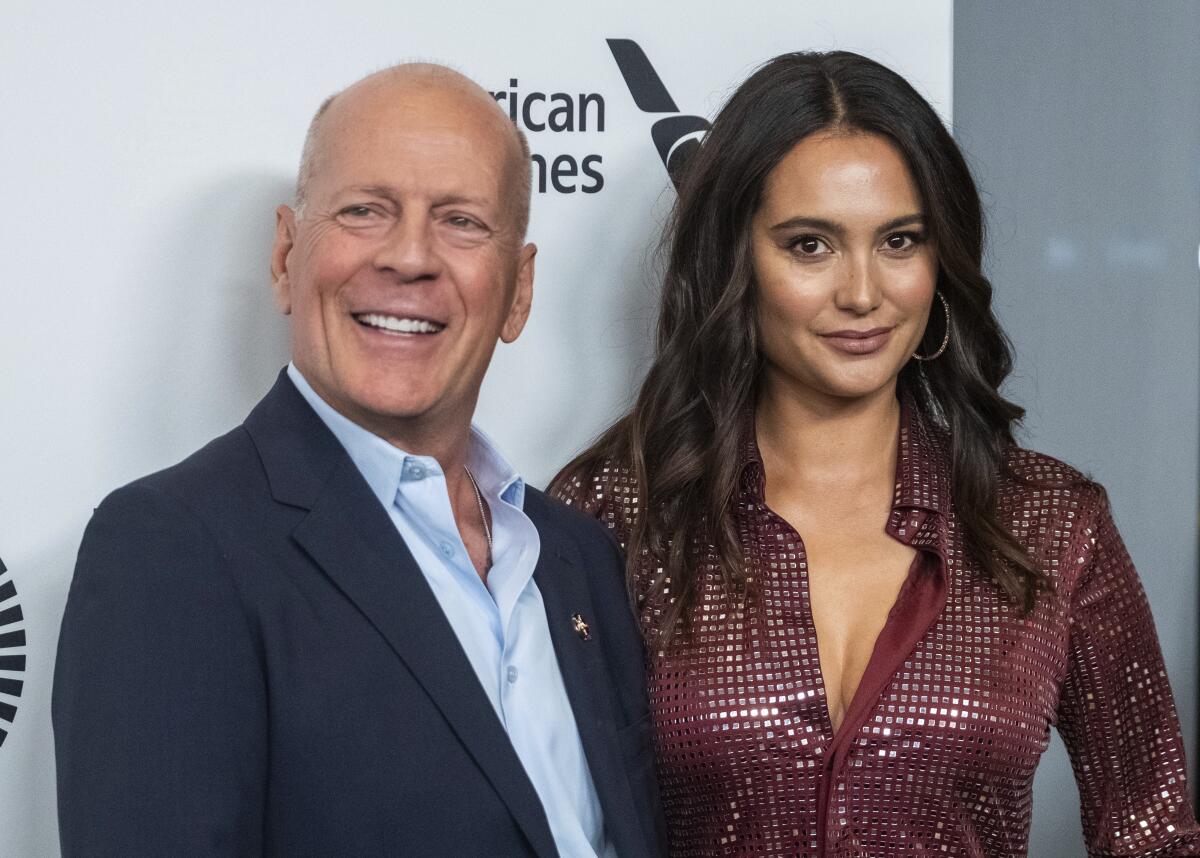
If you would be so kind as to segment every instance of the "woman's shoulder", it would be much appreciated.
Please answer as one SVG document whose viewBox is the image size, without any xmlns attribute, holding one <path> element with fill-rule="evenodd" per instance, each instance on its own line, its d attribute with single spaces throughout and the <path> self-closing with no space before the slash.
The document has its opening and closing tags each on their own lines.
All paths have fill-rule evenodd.
<svg viewBox="0 0 1200 858">
<path fill-rule="evenodd" d="M 597 519 L 613 530 L 623 548 L 626 544 L 640 506 L 640 493 L 633 469 L 626 463 L 606 457 L 589 462 L 575 462 L 554 478 L 549 486 L 549 494 L 565 504 L 579 509 Z"/>
<path fill-rule="evenodd" d="M 1074 466 L 1047 454 L 1013 445 L 1006 449 L 1001 461 L 1000 486 L 1002 492 L 1011 492 L 1026 500 L 1028 495 L 1041 496 L 1046 492 L 1052 492 L 1064 496 L 1076 496 L 1090 499 L 1103 490 L 1101 486 Z"/>
<path fill-rule="evenodd" d="M 1013 446 L 1005 454 L 998 490 L 998 508 L 1001 519 L 1031 554 L 1049 569 L 1076 570 L 1077 560 L 1089 553 L 1089 544 L 1098 527 L 1109 516 L 1107 494 L 1102 486 L 1075 467 L 1046 454 Z"/>
</svg>

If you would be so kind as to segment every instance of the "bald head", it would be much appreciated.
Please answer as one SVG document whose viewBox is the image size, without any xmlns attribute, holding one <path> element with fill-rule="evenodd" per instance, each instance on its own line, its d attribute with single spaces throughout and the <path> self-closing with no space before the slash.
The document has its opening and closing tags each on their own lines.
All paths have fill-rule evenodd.
<svg viewBox="0 0 1200 858">
<path fill-rule="evenodd" d="M 331 137 L 343 132 L 357 120 L 405 99 L 444 100 L 447 109 L 468 112 L 480 131 L 498 142 L 505 151 L 506 199 L 511 209 L 516 240 L 523 240 L 528 224 L 531 199 L 531 177 L 530 154 L 526 137 L 511 121 L 488 92 L 467 77 L 447 67 L 432 63 L 404 63 L 373 73 L 328 98 L 320 105 L 307 130 L 297 178 L 295 199 L 297 214 L 302 216 L 314 181 L 330 149 Z"/>
</svg>

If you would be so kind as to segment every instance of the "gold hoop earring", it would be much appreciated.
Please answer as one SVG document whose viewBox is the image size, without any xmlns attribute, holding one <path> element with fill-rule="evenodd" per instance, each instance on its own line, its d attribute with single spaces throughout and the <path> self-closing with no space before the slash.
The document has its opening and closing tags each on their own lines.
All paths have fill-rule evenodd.
<svg viewBox="0 0 1200 858">
<path fill-rule="evenodd" d="M 941 356 L 946 350 L 950 341 L 950 330 L 951 312 L 947 301 L 943 295 L 939 292 L 935 292 L 936 297 L 940 299 L 943 307 L 945 320 L 945 333 L 940 345 L 936 351 L 932 354 L 927 356 L 922 356 L 916 353 L 912 353 L 913 358 L 920 361 L 928 361 L 933 360 Z"/>
</svg>

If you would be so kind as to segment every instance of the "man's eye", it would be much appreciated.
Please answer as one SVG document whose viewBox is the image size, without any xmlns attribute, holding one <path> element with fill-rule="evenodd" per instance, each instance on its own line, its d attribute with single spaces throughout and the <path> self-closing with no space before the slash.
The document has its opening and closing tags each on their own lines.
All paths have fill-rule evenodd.
<svg viewBox="0 0 1200 858">
<path fill-rule="evenodd" d="M 470 229 L 477 228 L 480 224 L 465 216 L 458 215 L 447 218 L 447 222 L 452 226 L 459 229 Z"/>
<path fill-rule="evenodd" d="M 358 218 L 367 217 L 375 213 L 370 207 L 363 205 L 354 205 L 343 208 L 339 214 L 353 218 Z"/>
</svg>

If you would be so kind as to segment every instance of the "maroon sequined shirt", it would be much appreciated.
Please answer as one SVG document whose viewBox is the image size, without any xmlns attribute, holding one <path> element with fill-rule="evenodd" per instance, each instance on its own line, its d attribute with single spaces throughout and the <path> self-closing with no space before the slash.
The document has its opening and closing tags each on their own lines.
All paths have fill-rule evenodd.
<svg viewBox="0 0 1200 858">
<path fill-rule="evenodd" d="M 683 646 L 665 652 L 652 631 L 653 607 L 644 612 L 660 783 L 674 856 L 994 856 L 1026 855 L 1034 771 L 1055 724 L 1069 749 L 1082 800 L 1083 824 L 1089 855 L 1200 856 L 1200 832 L 1192 816 L 1179 726 L 1146 598 L 1117 530 L 1102 488 L 1053 458 L 1014 448 L 998 499 L 1001 519 L 1052 577 L 1058 590 L 1024 618 L 964 553 L 951 498 L 944 440 L 907 407 L 902 410 L 895 498 L 886 532 L 920 551 L 837 735 L 829 721 L 808 594 L 805 551 L 799 534 L 765 505 L 763 467 L 753 437 L 746 442 L 736 517 L 754 595 L 739 608 L 727 601 L 717 570 L 705 574 L 692 618 L 693 633 Z M 560 494 L 605 522 L 625 545 L 640 499 L 627 470 L 612 464 Z"/>
</svg>

